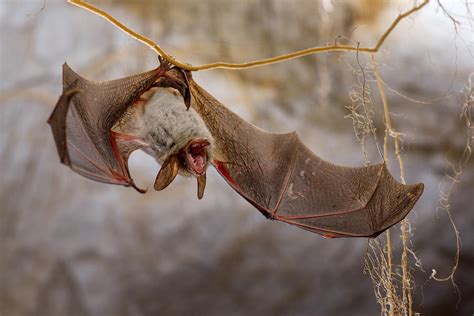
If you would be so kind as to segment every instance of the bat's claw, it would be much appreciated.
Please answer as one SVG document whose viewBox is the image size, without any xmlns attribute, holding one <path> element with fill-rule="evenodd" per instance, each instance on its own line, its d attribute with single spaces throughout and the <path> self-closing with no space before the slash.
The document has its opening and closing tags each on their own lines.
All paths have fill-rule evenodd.
<svg viewBox="0 0 474 316">
<path fill-rule="evenodd" d="M 184 99 L 184 103 L 188 111 L 191 106 L 191 94 L 189 81 L 192 77 L 191 76 L 191 72 L 187 71 L 172 64 L 165 59 L 159 55 L 160 64 L 160 68 L 162 72 L 161 76 L 164 78 L 162 82 L 156 82 L 150 87 L 172 87 L 177 89 L 182 95 Z M 171 70 L 175 70 L 181 74 L 181 76 L 174 74 L 167 72 Z"/>
<path fill-rule="evenodd" d="M 160 64 L 160 68 L 165 72 L 169 71 L 173 66 L 174 65 L 160 55 L 158 57 Z"/>
<path fill-rule="evenodd" d="M 185 96 L 184 101 L 186 108 L 187 112 L 188 111 L 191 105 L 191 98 L 190 96 L 188 97 Z M 189 92 L 186 92 L 186 96 L 188 93 Z"/>
<path fill-rule="evenodd" d="M 148 188 L 143 189 L 136 186 L 133 181 L 130 184 L 130 186 L 134 188 L 137 191 L 142 194 L 146 193 L 148 189 Z"/>
<path fill-rule="evenodd" d="M 189 83 L 191 78 L 192 79 L 190 70 L 189 72 L 183 69 L 180 69 L 183 75 L 185 81 L 186 87 L 185 87 L 184 102 L 186 106 L 186 107 L 188 111 L 191 105 L 191 98 L 190 83 Z"/>
</svg>

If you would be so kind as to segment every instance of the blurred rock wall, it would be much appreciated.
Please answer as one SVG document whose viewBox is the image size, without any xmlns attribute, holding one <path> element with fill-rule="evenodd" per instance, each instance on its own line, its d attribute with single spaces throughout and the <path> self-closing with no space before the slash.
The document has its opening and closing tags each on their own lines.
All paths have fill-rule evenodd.
<svg viewBox="0 0 474 316">
<path fill-rule="evenodd" d="M 373 315 L 379 313 L 369 276 L 362 272 L 367 239 L 328 240 L 284 224 L 268 221 L 230 189 L 214 170 L 210 171 L 205 199 L 197 203 L 195 182 L 180 178 L 165 191 L 141 195 L 130 189 L 92 182 L 77 175 L 59 163 L 47 119 L 61 91 L 61 64 L 65 61 L 85 77 L 97 80 L 112 79 L 150 69 L 158 64 L 154 54 L 96 16 L 59 1 L 1 1 L 0 5 L 1 73 L 0 90 L 0 315 Z M 474 234 L 474 166 L 472 158 L 467 164 L 460 182 L 451 197 L 451 210 L 462 240 L 461 260 L 454 279 L 461 293 L 460 304 L 450 282 L 427 281 L 434 267 L 440 277 L 449 274 L 455 253 L 454 232 L 445 213 L 436 209 L 440 182 L 445 174 L 446 156 L 452 161 L 459 159 L 465 144 L 465 126 L 459 118 L 469 75 L 474 71 L 472 29 L 467 21 L 464 1 L 446 6 L 463 23 L 456 34 L 451 22 L 435 3 L 401 24 L 389 38 L 378 57 L 394 122 L 403 137 L 403 153 L 407 182 L 425 182 L 425 194 L 409 216 L 414 234 L 412 247 L 423 266 L 415 266 L 413 256 L 409 256 L 416 283 L 414 309 L 426 315 L 466 315 L 474 312 Z M 407 3 L 403 2 L 346 1 L 273 0 L 253 1 L 221 1 L 163 0 L 159 1 L 135 1 L 95 2 L 131 27 L 148 35 L 179 59 L 195 64 L 221 60 L 239 62 L 267 57 L 334 41 L 371 46 Z M 340 164 L 356 166 L 364 163 L 360 144 L 355 140 L 352 122 L 347 117 L 350 91 L 360 91 L 359 65 L 368 67 L 369 56 L 337 53 L 316 55 L 266 67 L 240 71 L 217 70 L 193 74 L 196 80 L 225 104 L 251 122 L 274 132 L 296 131 L 319 156 Z M 152 159 L 136 152 L 129 163 L 137 183 L 150 187 L 158 168 Z M 375 124 L 380 142 L 384 131 L 382 108 L 373 79 L 369 75 L 365 84 L 373 90 Z M 371 163 L 381 160 L 370 137 L 365 146 Z M 393 152 L 389 158 L 393 175 L 400 174 Z M 399 226 L 392 228 L 392 235 L 398 241 Z M 394 245 L 399 263 L 399 242 Z"/>
</svg>

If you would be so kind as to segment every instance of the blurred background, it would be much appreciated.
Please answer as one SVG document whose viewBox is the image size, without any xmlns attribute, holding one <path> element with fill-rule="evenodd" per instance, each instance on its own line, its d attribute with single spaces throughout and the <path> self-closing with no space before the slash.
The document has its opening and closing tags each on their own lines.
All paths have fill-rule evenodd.
<svg viewBox="0 0 474 316">
<path fill-rule="evenodd" d="M 368 239 L 327 239 L 282 223 L 268 221 L 230 189 L 214 170 L 209 171 L 205 198 L 197 203 L 195 181 L 181 178 L 161 193 L 151 189 L 159 166 L 142 152 L 132 154 L 130 166 L 137 185 L 151 188 L 144 196 L 128 188 L 97 183 L 81 177 L 60 164 L 49 126 L 45 123 L 62 91 L 61 66 L 66 60 L 72 68 L 90 80 L 110 80 L 151 69 L 159 64 L 155 54 L 99 17 L 59 0 L 0 0 L 0 168 L 0 316 L 33 315 L 375 315 L 380 313 L 370 278 L 363 269 Z M 461 113 L 470 89 L 468 81 L 474 71 L 473 6 L 469 1 L 432 1 L 424 9 L 400 23 L 376 56 L 383 78 L 393 122 L 403 139 L 402 155 L 408 183 L 425 182 L 425 192 L 409 216 L 413 235 L 410 243 L 409 264 L 413 277 L 414 310 L 424 315 L 471 315 L 474 311 L 474 159 L 468 160 L 448 201 L 461 239 L 461 255 L 454 282 L 437 282 L 429 278 L 435 268 L 438 278 L 450 275 L 456 252 L 456 234 L 445 211 L 438 209 L 440 190 L 448 189 L 453 173 L 447 162 L 455 163 L 461 158 L 469 134 Z M 371 47 L 399 13 L 411 7 L 414 1 L 263 0 L 259 1 L 130 0 L 93 2 L 135 30 L 155 40 L 177 59 L 194 64 L 221 61 L 240 62 L 268 57 L 308 47 L 337 42 Z M 374 104 L 368 104 L 379 144 L 383 144 L 383 111 L 368 55 L 349 53 L 327 53 L 249 70 L 212 70 L 193 74 L 196 81 L 232 110 L 258 126 L 274 132 L 297 131 L 304 142 L 321 157 L 338 164 L 358 167 L 364 163 L 360 128 L 351 118 L 351 108 L 360 111 L 356 104 L 364 78 Z M 371 164 L 382 162 L 372 137 L 367 136 L 363 147 Z M 394 264 L 400 264 L 400 225 L 391 228 L 394 244 Z M 392 174 L 399 180 L 400 172 L 391 140 L 389 162 Z"/>
</svg>

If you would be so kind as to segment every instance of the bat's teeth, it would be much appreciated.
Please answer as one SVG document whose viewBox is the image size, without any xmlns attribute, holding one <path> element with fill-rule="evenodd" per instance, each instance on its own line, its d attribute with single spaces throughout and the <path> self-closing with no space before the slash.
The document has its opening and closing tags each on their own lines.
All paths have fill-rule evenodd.
<svg viewBox="0 0 474 316">
<path fill-rule="evenodd" d="M 206 183 L 206 173 L 202 174 L 204 175 L 197 176 L 197 186 L 198 184 L 197 196 L 199 200 L 202 199 L 202 198 L 204 194 Z"/>
</svg>

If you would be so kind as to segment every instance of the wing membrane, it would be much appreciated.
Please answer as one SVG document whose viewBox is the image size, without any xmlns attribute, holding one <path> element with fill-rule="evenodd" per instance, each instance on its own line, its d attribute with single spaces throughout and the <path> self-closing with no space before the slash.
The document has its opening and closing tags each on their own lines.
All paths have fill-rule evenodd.
<svg viewBox="0 0 474 316">
<path fill-rule="evenodd" d="M 60 158 L 62 162 L 78 173 L 91 179 L 102 182 L 130 186 L 134 185 L 129 173 L 127 163 L 128 157 L 133 150 L 140 148 L 140 144 L 123 144 L 123 141 L 116 141 L 111 135 L 111 130 L 115 123 L 123 114 L 145 91 L 149 89 L 162 73 L 159 68 L 140 74 L 112 81 L 95 82 L 83 78 L 73 71 L 68 65 L 63 64 L 63 93 L 48 121 L 51 126 Z"/>
<path fill-rule="evenodd" d="M 233 188 L 266 216 L 329 237 L 374 237 L 404 218 L 413 207 L 423 190 L 423 183 L 409 186 L 398 183 L 390 174 L 384 164 L 355 168 L 338 166 L 323 160 L 309 150 L 299 139 L 295 133 L 285 134 L 271 134 L 246 122 L 228 109 L 193 81 L 190 84 L 193 100 L 192 105 L 203 118 L 215 139 L 216 153 L 213 163 L 219 172 Z"/>
</svg>

